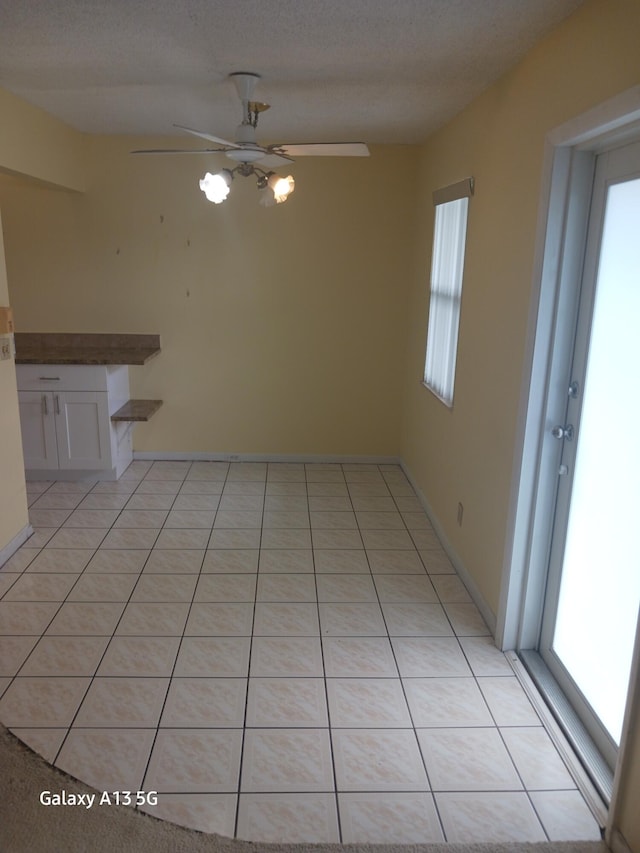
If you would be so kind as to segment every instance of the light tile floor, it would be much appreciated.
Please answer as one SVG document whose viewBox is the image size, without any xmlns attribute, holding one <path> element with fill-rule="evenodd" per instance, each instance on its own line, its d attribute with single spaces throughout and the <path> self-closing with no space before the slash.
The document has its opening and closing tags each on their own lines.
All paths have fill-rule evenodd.
<svg viewBox="0 0 640 853">
<path fill-rule="evenodd" d="M 134 462 L 118 483 L 31 482 L 28 487 L 34 536 L 0 570 L 0 719 L 51 763 L 101 790 L 159 791 L 158 805 L 147 811 L 195 828 L 257 841 L 427 842 L 598 839 L 598 826 L 537 715 L 445 554 L 401 468 L 383 465 Z"/>
</svg>

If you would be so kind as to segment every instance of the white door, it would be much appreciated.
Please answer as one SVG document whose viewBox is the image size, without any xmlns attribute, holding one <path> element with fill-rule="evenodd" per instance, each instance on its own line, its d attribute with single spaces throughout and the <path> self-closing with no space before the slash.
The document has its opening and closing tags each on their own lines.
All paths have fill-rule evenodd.
<svg viewBox="0 0 640 853">
<path fill-rule="evenodd" d="M 55 422 L 53 412 L 53 397 L 51 393 L 35 391 L 19 391 L 18 396 L 24 463 L 26 469 L 58 469 L 58 457 L 56 439 Z"/>
<path fill-rule="evenodd" d="M 556 423 L 547 424 L 553 439 L 562 444 L 557 495 L 539 651 L 610 765 L 614 766 L 620 739 L 640 603 L 640 547 L 636 531 L 640 517 L 640 294 L 640 142 L 603 153 L 597 157 L 575 341 L 565 409 Z"/>
<path fill-rule="evenodd" d="M 59 468 L 97 470 L 111 467 L 111 462 L 108 405 L 106 392 L 83 392 L 54 392 L 53 398 L 56 426 Z"/>
</svg>

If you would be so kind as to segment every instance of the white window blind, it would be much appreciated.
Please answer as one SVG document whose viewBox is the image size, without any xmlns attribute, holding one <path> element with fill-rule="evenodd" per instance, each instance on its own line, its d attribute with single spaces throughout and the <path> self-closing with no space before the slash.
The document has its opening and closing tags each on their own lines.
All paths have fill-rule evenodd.
<svg viewBox="0 0 640 853">
<path fill-rule="evenodd" d="M 468 202 L 473 187 L 472 178 L 435 192 L 435 224 L 430 286 L 430 300 L 424 382 L 445 404 L 452 406 L 453 397 L 465 249 Z"/>
</svg>

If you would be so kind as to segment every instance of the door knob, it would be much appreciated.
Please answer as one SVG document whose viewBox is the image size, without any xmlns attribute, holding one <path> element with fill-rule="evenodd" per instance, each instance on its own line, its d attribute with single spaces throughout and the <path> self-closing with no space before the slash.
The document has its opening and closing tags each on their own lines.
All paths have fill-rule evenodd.
<svg viewBox="0 0 640 853">
<path fill-rule="evenodd" d="M 552 436 L 557 439 L 561 439 L 572 440 L 574 436 L 574 427 L 571 423 L 565 426 L 557 425 L 552 428 L 551 431 Z"/>
</svg>

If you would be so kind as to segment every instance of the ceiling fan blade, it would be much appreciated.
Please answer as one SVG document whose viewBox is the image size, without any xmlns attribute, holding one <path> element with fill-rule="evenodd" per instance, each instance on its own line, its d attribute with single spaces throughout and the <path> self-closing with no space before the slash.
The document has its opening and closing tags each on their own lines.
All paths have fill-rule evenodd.
<svg viewBox="0 0 640 853">
<path fill-rule="evenodd" d="M 337 142 L 333 143 L 312 143 L 292 144 L 286 143 L 268 146 L 270 150 L 292 157 L 311 156 L 369 156 L 369 150 L 366 144 L 361 142 Z"/>
<path fill-rule="evenodd" d="M 292 158 L 284 155 L 272 153 L 268 153 L 263 157 L 255 162 L 256 164 L 262 167 L 269 168 L 276 168 L 287 165 L 294 162 Z"/>
<path fill-rule="evenodd" d="M 196 149 L 148 149 L 136 150 L 129 152 L 133 154 L 202 154 L 223 153 L 229 150 L 236 150 L 235 145 L 232 149 L 222 148 Z"/>
<path fill-rule="evenodd" d="M 172 125 L 178 129 L 199 137 L 209 141 L 215 142 L 228 148 L 233 148 L 240 147 L 235 143 L 219 137 L 184 126 L 177 124 Z"/>
</svg>

